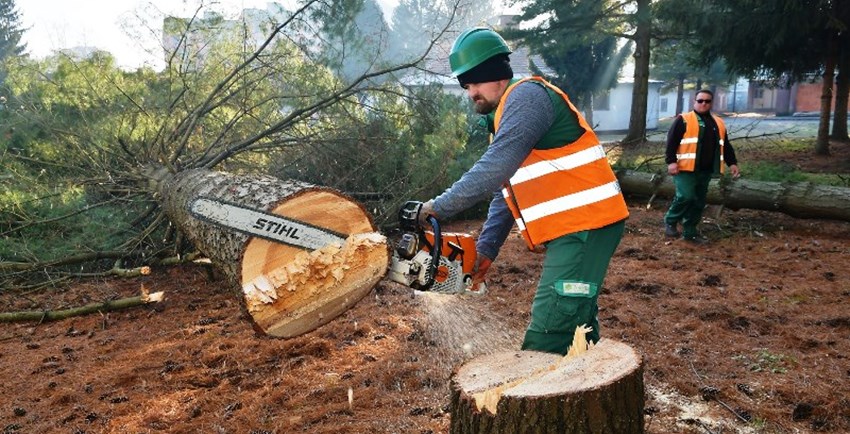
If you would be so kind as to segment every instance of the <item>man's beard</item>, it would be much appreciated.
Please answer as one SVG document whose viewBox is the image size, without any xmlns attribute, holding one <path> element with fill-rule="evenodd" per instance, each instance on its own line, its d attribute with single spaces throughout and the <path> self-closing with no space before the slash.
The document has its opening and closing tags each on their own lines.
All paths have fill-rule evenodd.
<svg viewBox="0 0 850 434">
<path fill-rule="evenodd" d="M 490 102 L 483 98 L 473 101 L 474 105 L 475 111 L 480 114 L 488 114 L 495 110 L 498 104 Z"/>
</svg>

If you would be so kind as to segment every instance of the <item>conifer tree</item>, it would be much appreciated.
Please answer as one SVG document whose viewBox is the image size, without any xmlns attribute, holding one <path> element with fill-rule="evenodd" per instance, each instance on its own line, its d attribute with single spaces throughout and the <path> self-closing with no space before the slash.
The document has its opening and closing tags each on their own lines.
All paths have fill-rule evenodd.
<svg viewBox="0 0 850 434">
<path fill-rule="evenodd" d="M 847 29 L 850 24 L 850 3 L 836 0 L 786 0 L 766 2 L 753 0 L 718 0 L 710 2 L 695 0 L 675 0 L 675 6 L 666 11 L 679 13 L 669 18 L 681 27 L 689 30 L 698 43 L 700 57 L 706 64 L 718 58 L 723 58 L 731 72 L 765 81 L 770 84 L 787 87 L 788 78 L 800 82 L 819 76 L 822 81 L 820 120 L 814 152 L 819 155 L 829 155 L 829 132 L 831 105 L 836 70 L 842 74 L 841 65 L 850 66 L 850 62 L 842 61 L 842 56 L 850 42 Z M 850 86 L 839 82 L 839 101 L 846 101 L 850 92 Z M 836 120 L 846 123 L 846 106 L 838 105 L 836 109 Z"/>
<path fill-rule="evenodd" d="M 9 57 L 22 55 L 26 45 L 21 43 L 21 37 L 24 31 L 20 26 L 20 17 L 15 4 L 14 0 L 0 0 L 0 83 L 5 82 L 6 72 L 6 62 Z"/>
<path fill-rule="evenodd" d="M 522 3 L 523 11 L 519 19 L 536 25 L 514 33 L 508 38 L 522 38 L 532 45 L 549 44 L 556 50 L 561 48 L 566 56 L 568 49 L 579 47 L 586 57 L 594 56 L 598 59 L 593 67 L 600 71 L 607 64 L 615 64 L 617 57 L 613 49 L 612 38 L 624 38 L 633 44 L 634 73 L 631 110 L 628 132 L 622 143 L 633 144 L 645 141 L 648 96 L 650 43 L 653 29 L 652 14 L 653 5 L 651 0 L 604 1 L 594 0 L 530 0 Z M 596 84 L 597 89 L 611 88 L 611 81 Z"/>
</svg>

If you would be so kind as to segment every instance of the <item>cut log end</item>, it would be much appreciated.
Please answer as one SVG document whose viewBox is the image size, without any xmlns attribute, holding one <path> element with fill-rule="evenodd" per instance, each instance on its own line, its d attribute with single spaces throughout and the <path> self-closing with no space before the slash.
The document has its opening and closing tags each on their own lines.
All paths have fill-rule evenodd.
<svg viewBox="0 0 850 434">
<path fill-rule="evenodd" d="M 495 353 L 474 359 L 458 369 L 452 377 L 451 433 L 489 433 L 534 431 L 530 425 L 522 429 L 515 429 L 529 423 L 558 427 L 558 432 L 599 433 L 643 432 L 643 372 L 641 359 L 629 346 L 611 339 L 603 339 L 599 343 L 565 357 L 555 354 L 527 351 Z"/>
<path fill-rule="evenodd" d="M 181 172 L 161 183 L 164 207 L 169 216 L 195 245 L 233 282 L 243 289 L 244 308 L 251 317 L 257 332 L 285 338 L 309 332 L 337 317 L 365 296 L 386 274 L 390 260 L 390 248 L 373 223 L 371 217 L 364 207 L 341 192 L 292 180 L 282 180 L 266 176 L 242 176 L 199 169 Z M 308 239 L 297 236 L 295 226 L 315 228 L 330 235 L 306 244 L 288 241 Z"/>
<path fill-rule="evenodd" d="M 547 373 L 560 368 L 565 364 L 569 363 L 571 359 L 585 353 L 595 345 L 587 341 L 586 336 L 593 329 L 585 325 L 576 328 L 571 346 L 567 354 L 563 357 L 555 360 L 554 363 L 548 364 L 545 363 L 530 375 L 526 375 L 509 382 L 472 394 L 474 400 L 478 411 L 487 411 L 494 415 L 498 410 L 498 403 L 505 391 L 515 388 L 526 382 L 536 381 Z"/>
<path fill-rule="evenodd" d="M 311 252 L 301 250 L 286 263 L 262 273 L 243 283 L 243 291 L 247 309 L 257 325 L 264 333 L 278 337 L 292 337 L 309 331 L 329 321 L 349 308 L 367 294 L 376 283 L 385 275 L 389 259 L 389 248 L 385 237 L 378 232 L 350 235 L 343 244 L 332 244 Z"/>
</svg>

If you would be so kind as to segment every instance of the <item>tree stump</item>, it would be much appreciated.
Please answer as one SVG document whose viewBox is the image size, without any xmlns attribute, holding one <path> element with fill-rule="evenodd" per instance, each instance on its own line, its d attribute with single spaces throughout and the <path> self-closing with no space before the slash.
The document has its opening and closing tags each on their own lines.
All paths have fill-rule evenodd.
<svg viewBox="0 0 850 434">
<path fill-rule="evenodd" d="M 551 433 L 624 434 L 644 432 L 644 393 L 642 360 L 630 346 L 611 339 L 604 339 L 584 352 L 573 357 L 532 351 L 503 352 L 477 357 L 458 368 L 452 376 L 450 409 L 451 417 L 450 434 L 488 434 Z"/>
<path fill-rule="evenodd" d="M 162 197 L 162 204 L 168 216 L 200 251 L 204 253 L 234 283 L 241 286 L 244 304 L 258 331 L 276 337 L 293 337 L 313 330 L 340 315 L 365 296 L 386 274 L 390 260 L 390 248 L 384 236 L 377 232 L 369 214 L 360 204 L 338 191 L 305 183 L 259 175 L 242 176 L 200 169 L 196 169 L 171 175 L 161 171 L 152 176 Z M 251 226 L 267 230 L 265 224 L 278 216 L 333 233 L 336 241 L 315 249 L 293 246 L 261 238 Z M 199 200 L 256 211 L 262 220 L 255 219 L 237 229 L 228 228 L 191 214 Z M 283 226 L 268 226 L 279 233 Z"/>
</svg>

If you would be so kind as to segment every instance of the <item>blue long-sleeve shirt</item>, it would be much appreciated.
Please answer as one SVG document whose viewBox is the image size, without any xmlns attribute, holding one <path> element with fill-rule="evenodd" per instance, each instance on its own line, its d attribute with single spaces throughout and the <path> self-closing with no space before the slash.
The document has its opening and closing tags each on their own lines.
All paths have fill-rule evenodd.
<svg viewBox="0 0 850 434">
<path fill-rule="evenodd" d="M 434 199 L 433 210 L 441 218 L 448 218 L 470 207 L 492 193 L 492 198 L 487 217 L 477 242 L 477 252 L 491 259 L 495 259 L 502 245 L 510 232 L 514 222 L 500 189 L 516 172 L 535 146 L 551 127 L 555 119 L 554 107 L 547 91 L 539 83 L 525 82 L 518 85 L 510 94 L 506 100 L 499 128 L 487 150 L 468 172 L 443 193 Z"/>
</svg>

